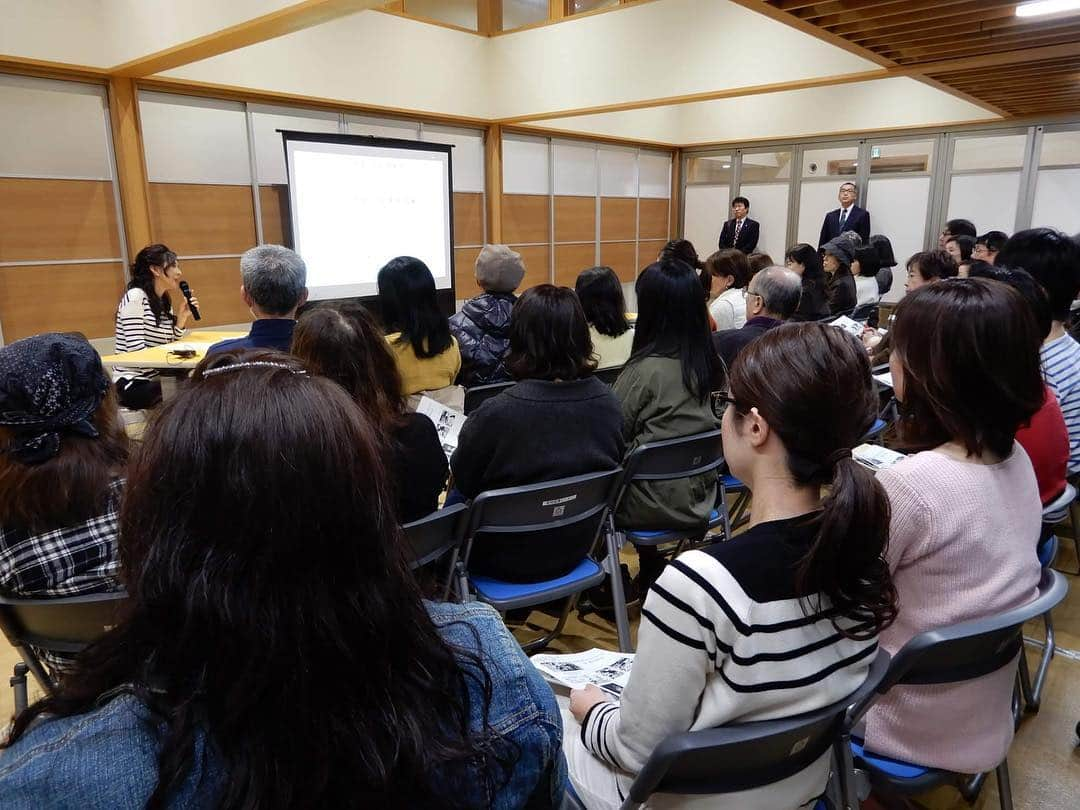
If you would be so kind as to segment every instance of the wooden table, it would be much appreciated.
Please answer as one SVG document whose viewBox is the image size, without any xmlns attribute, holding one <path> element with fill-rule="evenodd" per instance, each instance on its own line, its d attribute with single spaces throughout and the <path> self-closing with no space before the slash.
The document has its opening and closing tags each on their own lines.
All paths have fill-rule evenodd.
<svg viewBox="0 0 1080 810">
<path fill-rule="evenodd" d="M 174 396 L 178 380 L 185 377 L 205 356 L 210 346 L 224 340 L 245 337 L 247 332 L 194 331 L 181 340 L 132 352 L 102 356 L 102 364 L 109 368 L 117 367 L 134 368 L 152 368 L 160 371 L 163 400 Z M 188 358 L 179 357 L 172 353 L 178 350 L 192 350 L 196 353 Z"/>
</svg>

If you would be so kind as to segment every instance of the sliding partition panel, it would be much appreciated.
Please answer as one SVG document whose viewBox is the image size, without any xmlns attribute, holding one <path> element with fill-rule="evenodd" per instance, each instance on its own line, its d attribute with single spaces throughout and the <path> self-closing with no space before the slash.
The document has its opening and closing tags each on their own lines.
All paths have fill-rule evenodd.
<svg viewBox="0 0 1080 810">
<path fill-rule="evenodd" d="M 475 261 L 486 239 L 484 152 L 484 132 L 479 130 L 423 124 L 420 133 L 421 141 L 452 144 L 453 210 L 455 294 L 458 299 L 469 298 L 477 289 L 475 282 Z"/>
<path fill-rule="evenodd" d="M 1017 228 L 1022 174 L 1027 152 L 1028 135 L 1025 130 L 1006 134 L 981 135 L 977 134 L 953 136 L 948 195 L 945 219 L 962 218 L 973 221 L 979 234 L 995 229 L 1011 233 Z"/>
<path fill-rule="evenodd" d="M 252 316 L 240 297 L 239 255 L 258 243 L 252 165 L 246 110 L 243 103 L 142 91 L 138 97 L 149 185 L 151 228 L 155 241 L 165 243 L 181 258 L 181 269 L 200 300 L 201 327 L 250 321 Z"/>
<path fill-rule="evenodd" d="M 629 257 L 635 249 L 638 241 L 639 190 L 639 174 L 637 150 L 605 146 L 599 148 L 600 234 L 600 247 L 604 263 L 612 268 L 624 285 L 636 280 L 637 263 Z"/>
<path fill-rule="evenodd" d="M 518 291 L 522 291 L 537 284 L 550 282 L 552 278 L 552 167 L 550 142 L 546 138 L 506 134 L 503 138 L 503 178 L 502 221 L 504 242 L 520 253 L 525 263 L 526 275 Z"/>
<path fill-rule="evenodd" d="M 554 194 L 553 204 L 554 278 L 556 284 L 573 287 L 577 276 L 581 271 L 596 264 L 598 257 L 598 215 L 599 201 L 597 190 L 599 169 L 596 145 L 557 141 L 552 145 Z"/>
<path fill-rule="evenodd" d="M 1044 227 L 1052 227 L 1073 235 L 1080 232 L 1080 129 L 1048 129 L 1042 133 L 1034 195 L 1032 224 Z"/>
<path fill-rule="evenodd" d="M 0 75 L 0 234 L 0 344 L 47 331 L 78 331 L 93 339 L 113 335 L 116 305 L 124 290 L 126 259 L 112 155 L 105 87 L 97 84 Z"/>
<path fill-rule="evenodd" d="M 708 256 L 717 249 L 720 231 L 724 222 L 728 218 L 733 185 L 735 181 L 734 160 L 731 154 L 687 156 L 684 160 L 684 185 L 681 236 L 694 244 L 700 256 Z"/>
<path fill-rule="evenodd" d="M 772 256 L 773 260 L 782 262 L 788 243 L 789 206 L 792 182 L 793 151 L 788 150 L 776 151 L 745 151 L 740 154 L 738 194 L 750 200 L 753 217 L 760 224 L 760 236 L 756 251 Z"/>
<path fill-rule="evenodd" d="M 806 146 L 802 151 L 798 209 L 796 213 L 796 232 L 792 243 L 807 243 L 817 248 L 824 216 L 839 206 L 838 191 L 841 184 L 856 181 L 858 166 L 859 143 L 851 143 Z M 773 256 L 779 262 L 783 257 Z"/>
</svg>

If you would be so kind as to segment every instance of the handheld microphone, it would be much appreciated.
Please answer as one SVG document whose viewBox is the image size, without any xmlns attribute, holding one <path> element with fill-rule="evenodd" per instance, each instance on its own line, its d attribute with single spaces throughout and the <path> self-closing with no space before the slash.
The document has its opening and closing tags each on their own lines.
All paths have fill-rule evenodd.
<svg viewBox="0 0 1080 810">
<path fill-rule="evenodd" d="M 179 284 L 180 289 L 188 303 L 192 315 L 196 321 L 202 320 L 197 306 L 192 303 L 192 294 L 191 289 L 187 281 L 181 280 Z"/>
</svg>

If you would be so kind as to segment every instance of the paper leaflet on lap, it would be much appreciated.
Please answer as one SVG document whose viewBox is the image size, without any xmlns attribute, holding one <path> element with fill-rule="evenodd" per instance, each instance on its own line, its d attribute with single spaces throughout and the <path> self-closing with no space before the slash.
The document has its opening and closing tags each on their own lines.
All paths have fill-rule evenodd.
<svg viewBox="0 0 1080 810">
<path fill-rule="evenodd" d="M 458 446 L 460 431 L 466 417 L 463 413 L 448 407 L 428 396 L 421 396 L 415 412 L 426 416 L 434 423 L 441 444 L 448 458 L 452 455 Z"/>
<path fill-rule="evenodd" d="M 571 654 L 540 654 L 532 656 L 531 661 L 547 681 L 574 689 L 581 689 L 591 683 L 610 695 L 619 698 L 629 679 L 634 657 L 632 653 L 614 652 L 595 648 L 586 652 Z"/>
</svg>

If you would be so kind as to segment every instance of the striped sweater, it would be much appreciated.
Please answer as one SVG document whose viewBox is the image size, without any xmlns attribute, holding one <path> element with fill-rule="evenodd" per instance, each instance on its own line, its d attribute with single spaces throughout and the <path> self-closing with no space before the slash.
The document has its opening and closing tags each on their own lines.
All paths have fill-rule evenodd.
<svg viewBox="0 0 1080 810">
<path fill-rule="evenodd" d="M 141 288 L 131 288 L 125 293 L 118 307 L 115 324 L 115 352 L 120 353 L 132 352 L 178 340 L 184 335 L 184 330 L 176 326 L 168 316 L 163 314 L 159 322 L 155 319 L 146 294 Z M 158 376 L 158 372 L 152 369 L 140 368 L 114 367 L 112 376 L 114 381 L 124 378 L 131 379 L 151 380 Z"/>
<path fill-rule="evenodd" d="M 1068 430 L 1070 449 L 1068 467 L 1069 476 L 1080 471 L 1080 343 L 1067 334 L 1043 345 L 1041 352 L 1041 357 L 1045 380 L 1057 397 Z"/>
<path fill-rule="evenodd" d="M 593 755 L 630 775 L 639 771 L 657 744 L 672 733 L 796 715 L 826 706 L 857 690 L 865 678 L 878 646 L 875 640 L 855 641 L 841 635 L 831 621 L 852 628 L 852 621 L 836 615 L 825 600 L 797 598 L 793 573 L 815 537 L 802 518 L 761 523 L 731 541 L 683 554 L 667 567 L 645 600 L 634 666 L 620 706 L 605 702 L 593 708 L 582 723 L 582 742 Z M 828 768 L 827 756 L 803 772 L 780 784 L 761 806 L 798 807 L 823 791 Z M 734 806 L 752 806 L 745 796 Z"/>
</svg>

